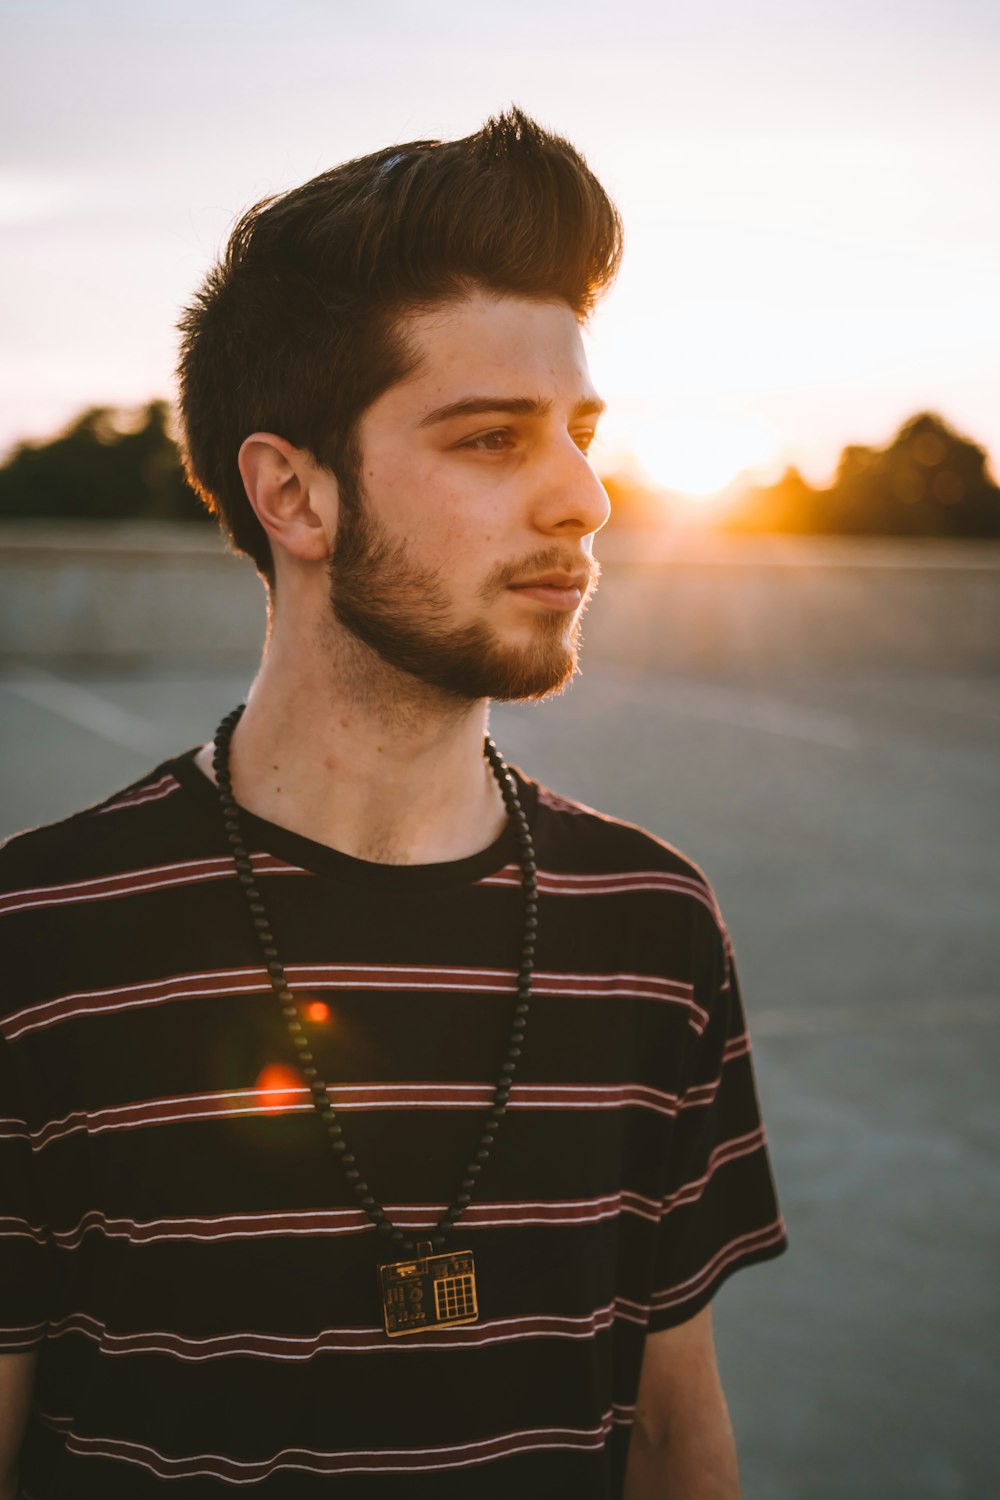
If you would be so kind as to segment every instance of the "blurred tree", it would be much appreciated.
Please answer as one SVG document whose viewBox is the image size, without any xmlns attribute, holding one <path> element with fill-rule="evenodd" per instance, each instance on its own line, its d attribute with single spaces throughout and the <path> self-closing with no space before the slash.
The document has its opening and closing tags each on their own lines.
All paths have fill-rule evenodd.
<svg viewBox="0 0 1000 1500">
<path fill-rule="evenodd" d="M 749 488 L 737 499 L 732 509 L 723 513 L 719 525 L 725 530 L 782 532 L 819 529 L 817 511 L 818 492 L 811 488 L 796 467 L 789 467 L 774 485 Z"/>
<path fill-rule="evenodd" d="M 0 517 L 82 519 L 196 520 L 207 516 L 184 477 L 177 446 L 171 433 L 169 404 L 159 399 L 133 411 L 98 406 L 86 410 L 53 440 L 42 443 L 23 443 L 15 447 L 0 471 Z"/>
<path fill-rule="evenodd" d="M 844 449 L 831 487 L 815 490 L 792 468 L 775 485 L 748 489 L 722 523 L 727 530 L 750 531 L 773 530 L 836 534 L 953 536 L 972 538 L 1000 537 L 1000 492 L 989 472 L 985 452 L 933 413 L 920 413 L 905 423 L 887 447 L 880 449 L 854 445 Z"/>
<path fill-rule="evenodd" d="M 611 514 L 607 524 L 609 530 L 646 530 L 662 528 L 670 515 L 669 498 L 633 476 L 620 472 L 612 472 L 599 476 L 611 503 Z"/>
</svg>

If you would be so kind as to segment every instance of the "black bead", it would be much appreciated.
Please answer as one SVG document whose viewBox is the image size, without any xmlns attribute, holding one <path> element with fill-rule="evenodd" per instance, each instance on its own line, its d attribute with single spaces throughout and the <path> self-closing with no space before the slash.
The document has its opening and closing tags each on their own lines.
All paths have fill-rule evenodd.
<svg viewBox="0 0 1000 1500">
<path fill-rule="evenodd" d="M 357 1168 L 351 1168 L 345 1171 L 345 1178 L 354 1185 L 360 1181 L 360 1173 Z"/>
<path fill-rule="evenodd" d="M 476 1175 L 481 1171 L 481 1167 L 475 1160 L 467 1166 L 466 1170 L 469 1175 L 474 1177 Z"/>
<path fill-rule="evenodd" d="M 445 1236 L 441 1234 L 432 1236 L 432 1246 L 437 1249 L 442 1249 L 446 1244 Z"/>
<path fill-rule="evenodd" d="M 347 1153 L 347 1146 L 345 1141 L 341 1138 L 333 1138 L 332 1145 L 333 1150 L 339 1154 Z"/>
<path fill-rule="evenodd" d="M 368 1193 L 361 1197 L 361 1206 L 368 1210 L 378 1207 L 375 1198 Z M 360 1194 L 360 1185 L 358 1190 Z"/>
<path fill-rule="evenodd" d="M 481 1163 L 486 1162 L 489 1158 L 491 1152 L 487 1149 L 481 1149 L 476 1153 L 477 1159 Z"/>
<path fill-rule="evenodd" d="M 391 1228 L 391 1239 L 396 1243 L 402 1243 L 405 1237 L 403 1231 L 397 1228 Z"/>
<path fill-rule="evenodd" d="M 490 1111 L 491 1118 L 497 1121 L 502 1120 L 506 1112 L 506 1102 L 497 1102 Z"/>
<path fill-rule="evenodd" d="M 341 1157 L 341 1162 L 344 1167 L 351 1168 L 355 1165 L 355 1157 L 348 1151 L 346 1151 Z"/>
</svg>

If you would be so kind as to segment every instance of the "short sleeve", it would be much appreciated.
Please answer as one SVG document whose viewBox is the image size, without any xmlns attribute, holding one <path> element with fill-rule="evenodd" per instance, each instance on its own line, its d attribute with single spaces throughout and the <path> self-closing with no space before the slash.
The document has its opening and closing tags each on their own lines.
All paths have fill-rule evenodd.
<svg viewBox="0 0 1000 1500">
<path fill-rule="evenodd" d="M 778 1205 L 757 1093 L 750 1042 L 732 946 L 724 926 L 717 927 L 710 977 L 698 1018 L 699 1031 L 686 1061 L 667 1167 L 667 1190 L 662 1203 L 651 1299 L 650 1332 L 683 1323 L 699 1311 L 734 1270 L 778 1255 L 786 1248 L 786 1232 Z"/>
<path fill-rule="evenodd" d="M 49 1317 L 49 1236 L 38 1202 L 34 1180 L 33 1155 L 9 1047 L 0 1038 L 0 1354 L 31 1350 L 43 1341 Z"/>
</svg>

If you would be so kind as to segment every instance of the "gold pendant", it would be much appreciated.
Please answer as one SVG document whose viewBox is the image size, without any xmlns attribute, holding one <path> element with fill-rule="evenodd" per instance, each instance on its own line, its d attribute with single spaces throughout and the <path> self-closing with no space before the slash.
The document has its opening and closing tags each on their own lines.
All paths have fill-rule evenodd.
<svg viewBox="0 0 1000 1500">
<path fill-rule="evenodd" d="M 410 1260 L 384 1264 L 379 1267 L 379 1274 L 386 1335 L 393 1337 L 474 1322 L 478 1317 L 474 1259 L 471 1251 L 461 1250 L 433 1255 L 430 1241 L 417 1243 L 417 1257 Z"/>
</svg>

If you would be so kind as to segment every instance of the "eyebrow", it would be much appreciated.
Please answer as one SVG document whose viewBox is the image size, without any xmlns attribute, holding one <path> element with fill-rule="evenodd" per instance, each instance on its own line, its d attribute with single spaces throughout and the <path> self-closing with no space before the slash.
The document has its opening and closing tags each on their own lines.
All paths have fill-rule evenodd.
<svg viewBox="0 0 1000 1500">
<path fill-rule="evenodd" d="M 436 408 L 424 416 L 417 425 L 422 428 L 459 417 L 501 413 L 520 416 L 543 417 L 551 411 L 553 402 L 547 398 L 483 396 L 472 397 Z M 570 415 L 574 418 L 600 415 L 606 408 L 606 403 L 598 398 L 585 398 L 575 404 Z"/>
</svg>

